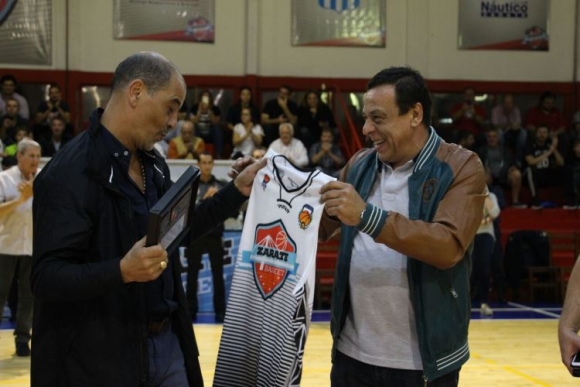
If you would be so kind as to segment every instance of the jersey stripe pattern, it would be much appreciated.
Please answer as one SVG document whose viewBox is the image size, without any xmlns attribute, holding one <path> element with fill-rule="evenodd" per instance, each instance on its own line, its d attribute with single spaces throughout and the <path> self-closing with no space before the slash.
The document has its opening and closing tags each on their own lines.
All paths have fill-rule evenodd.
<svg viewBox="0 0 580 387">
<path fill-rule="evenodd" d="M 316 253 L 319 223 L 324 206 L 319 203 L 319 190 L 324 184 L 335 179 L 317 170 L 303 170 L 296 167 L 285 157 L 270 150 L 265 156 L 268 160 L 267 166 L 259 171 L 254 181 L 240 243 L 220 345 L 214 379 L 214 386 L 299 386 L 302 373 L 302 361 L 313 304 Z"/>
</svg>

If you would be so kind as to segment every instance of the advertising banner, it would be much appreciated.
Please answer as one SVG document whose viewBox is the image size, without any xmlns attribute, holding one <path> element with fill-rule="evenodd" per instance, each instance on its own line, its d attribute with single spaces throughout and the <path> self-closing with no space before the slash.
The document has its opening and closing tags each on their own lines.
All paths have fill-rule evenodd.
<svg viewBox="0 0 580 387">
<path fill-rule="evenodd" d="M 460 49 L 507 50 L 532 50 L 545 51 L 549 50 L 548 20 L 548 13 L 550 0 L 514 0 L 508 1 L 486 0 L 459 0 L 459 28 L 458 45 Z"/>
<path fill-rule="evenodd" d="M 52 65 L 52 0 L 0 0 L 0 51 L 1 55 L 0 62 L 6 64 L 39 65 Z"/>
<path fill-rule="evenodd" d="M 299 46 L 360 46 L 385 47 L 386 41 L 385 29 L 386 11 L 385 0 L 292 0 L 292 45 Z"/>
<path fill-rule="evenodd" d="M 115 39 L 153 40 L 170 41 L 181 41 L 214 43 L 215 9 L 214 0 L 114 0 L 114 30 L 113 35 Z"/>
</svg>

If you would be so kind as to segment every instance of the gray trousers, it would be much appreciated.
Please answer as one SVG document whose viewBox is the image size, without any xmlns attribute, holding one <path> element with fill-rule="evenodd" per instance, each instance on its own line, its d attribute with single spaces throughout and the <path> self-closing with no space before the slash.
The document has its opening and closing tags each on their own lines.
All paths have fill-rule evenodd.
<svg viewBox="0 0 580 387">
<path fill-rule="evenodd" d="M 0 313 L 6 303 L 16 269 L 18 271 L 16 278 L 18 285 L 18 301 L 16 325 L 14 333 L 16 337 L 16 342 L 23 342 L 28 343 L 31 336 L 33 309 L 33 296 L 31 291 L 30 280 L 32 261 L 32 256 L 16 256 L 0 254 Z"/>
</svg>

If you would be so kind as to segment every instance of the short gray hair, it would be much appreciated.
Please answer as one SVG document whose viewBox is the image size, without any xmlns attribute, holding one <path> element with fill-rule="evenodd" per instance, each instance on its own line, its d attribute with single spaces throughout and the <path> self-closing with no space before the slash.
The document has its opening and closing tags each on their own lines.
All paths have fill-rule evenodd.
<svg viewBox="0 0 580 387">
<path fill-rule="evenodd" d="M 294 128 L 292 124 L 287 122 L 279 125 L 279 134 L 283 127 L 287 127 L 290 129 L 290 133 L 293 137 L 294 135 Z"/>
<path fill-rule="evenodd" d="M 119 64 L 116 69 L 112 80 L 111 93 L 122 89 L 134 80 L 139 79 L 144 83 L 148 90 L 149 94 L 152 94 L 166 86 L 170 81 L 172 76 L 180 73 L 176 66 L 166 58 L 160 54 L 153 52 L 139 52 L 128 57 Z"/>
<path fill-rule="evenodd" d="M 23 138 L 18 144 L 17 149 L 17 153 L 22 154 L 23 154 L 30 148 L 36 148 L 41 149 L 41 147 L 39 143 L 31 139 L 27 138 Z"/>
</svg>

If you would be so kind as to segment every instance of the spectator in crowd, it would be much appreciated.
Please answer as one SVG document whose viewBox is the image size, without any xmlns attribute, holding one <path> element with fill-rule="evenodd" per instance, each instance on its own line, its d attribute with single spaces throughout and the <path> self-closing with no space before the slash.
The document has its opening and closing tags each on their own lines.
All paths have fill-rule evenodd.
<svg viewBox="0 0 580 387">
<path fill-rule="evenodd" d="M 526 145 L 527 137 L 527 132 L 522 125 L 521 114 L 519 109 L 514 102 L 514 98 L 512 94 L 506 94 L 503 98 L 502 103 L 497 105 L 492 109 L 491 116 L 491 122 L 493 126 L 499 130 L 501 141 L 504 145 L 508 147 L 514 152 L 516 164 L 521 166 L 523 159 L 523 152 Z"/>
<path fill-rule="evenodd" d="M 2 117 L 2 128 L 0 128 L 0 136 L 2 136 L 7 146 L 15 142 L 15 136 L 17 128 L 23 126 L 28 126 L 28 122 L 24 118 L 20 116 L 19 111 L 19 101 L 13 98 L 9 98 L 6 102 L 5 109 L 6 109 L 5 113 Z"/>
<path fill-rule="evenodd" d="M 525 204 L 521 203 L 519 199 L 522 181 L 522 174 L 513 157 L 512 151 L 501 144 L 498 128 L 491 128 L 486 134 L 486 144 L 478 150 L 478 154 L 485 167 L 489 169 L 493 180 L 492 184 L 511 189 L 512 208 L 527 208 Z"/>
<path fill-rule="evenodd" d="M 67 102 L 63 100 L 60 88 L 56 85 L 50 85 L 48 91 L 48 99 L 42 102 L 38 105 L 37 112 L 35 117 L 34 136 L 37 141 L 47 141 L 51 135 L 51 119 L 58 116 L 65 122 L 65 127 L 71 123 L 71 119 L 70 108 Z"/>
<path fill-rule="evenodd" d="M 8 74 L 0 77 L 0 113 L 5 114 L 6 110 L 6 104 L 9 98 L 13 98 L 17 100 L 19 104 L 19 113 L 21 117 L 28 121 L 30 118 L 30 113 L 29 106 L 27 100 L 23 96 L 16 92 L 17 84 L 16 78 L 12 75 Z"/>
<path fill-rule="evenodd" d="M 296 134 L 296 138 L 300 139 L 308 150 L 320 137 L 321 132 L 323 128 L 327 128 L 336 129 L 336 124 L 332 112 L 328 106 L 321 101 L 319 93 L 311 89 L 305 94 L 298 111 L 298 130 Z"/>
<path fill-rule="evenodd" d="M 241 109 L 241 122 L 236 124 L 233 131 L 233 140 L 232 140 L 234 147 L 232 153 L 232 158 L 235 159 L 251 154 L 253 150 L 261 145 L 263 140 L 264 134 L 262 127 L 253 120 L 251 108 L 245 107 Z"/>
<path fill-rule="evenodd" d="M 280 154 L 286 156 L 296 167 L 306 167 L 309 161 L 307 151 L 302 142 L 294 137 L 294 129 L 292 124 L 288 123 L 282 123 L 279 128 L 279 138 L 272 142 L 269 148 Z"/>
<path fill-rule="evenodd" d="M 8 156 L 16 156 L 19 142 L 25 138 L 32 139 L 31 133 L 30 132 L 28 128 L 24 126 L 19 126 L 21 127 L 16 128 L 16 132 L 14 140 L 15 142 L 11 143 L 10 145 L 6 146 L 4 151 L 7 157 Z"/>
<path fill-rule="evenodd" d="M 33 309 L 33 298 L 30 286 L 30 279 L 32 260 L 33 237 L 32 232 L 32 187 L 33 181 L 39 170 L 39 164 L 41 152 L 40 145 L 34 141 L 26 139 L 19 143 L 17 155 L 17 165 L 0 172 L 0 291 L 0 306 L 5 306 L 16 270 L 18 283 L 18 305 L 16 325 L 14 332 L 17 356 L 30 356 L 29 342 L 31 338 L 31 333 Z"/>
<path fill-rule="evenodd" d="M 577 111 L 573 116 L 571 129 L 569 134 L 570 140 L 572 144 L 575 140 L 580 138 L 580 111 Z"/>
<path fill-rule="evenodd" d="M 373 141 L 373 148 L 361 150 L 351 158 L 343 170 L 340 180 L 327 183 L 321 188 L 321 202 L 325 204 L 320 231 L 321 241 L 340 233 L 340 245 L 332 298 L 331 328 L 333 339 L 331 381 L 332 387 L 369 386 L 458 386 L 460 368 L 469 359 L 468 336 L 470 307 L 469 278 L 471 268 L 470 247 L 480 223 L 487 190 L 482 165 L 475 154 L 454 144 L 445 143 L 430 126 L 430 96 L 423 77 L 410 67 L 391 67 L 376 74 L 368 83 L 363 110 L 366 120 L 362 131 Z"/>
<path fill-rule="evenodd" d="M 501 214 L 500 215 L 493 220 L 493 225 L 495 240 L 492 256 L 492 272 L 491 272 L 493 287 L 496 291 L 496 296 L 499 302 L 506 302 L 505 296 L 506 280 L 504 265 L 504 254 L 501 237 L 502 236 L 501 227 Z M 494 194 L 497 200 L 501 212 L 506 206 L 506 202 L 503 189 L 498 185 L 493 184 L 493 178 L 488 168 L 486 168 L 486 180 L 489 191 Z"/>
<path fill-rule="evenodd" d="M 566 193 L 566 202 L 563 208 L 569 210 L 579 209 L 580 203 L 580 138 L 576 138 L 572 144 L 571 150 L 568 155 L 567 159 L 565 161 L 565 166 L 564 185 Z"/>
<path fill-rule="evenodd" d="M 113 77 L 110 99 L 105 108 L 93 111 L 88 128 L 57 153 L 36 178 L 34 185 L 34 254 L 31 283 L 35 299 L 31 368 L 31 384 L 47 386 L 141 386 L 203 386 L 196 343 L 181 279 L 178 255 L 169 255 L 162 245 L 145 246 L 149 210 L 171 186 L 171 176 L 167 163 L 150 149 L 176 125 L 178 111 L 186 96 L 186 82 L 175 66 L 158 53 L 141 52 L 130 56 L 118 65 Z M 236 178 L 211 198 L 196 207 L 191 232 L 193 238 L 200 237 L 221 223 L 247 199 L 257 170 L 265 165 L 265 161 L 255 163 L 250 157 L 234 162 Z"/>
<path fill-rule="evenodd" d="M 497 197 L 493 192 L 489 192 L 485 200 L 483 208 L 483 217 L 475 236 L 472 257 L 473 260 L 472 279 L 473 288 L 476 289 L 475 298 L 480 303 L 480 311 L 482 315 L 487 316 L 493 315 L 493 311 L 489 305 L 490 279 L 492 270 L 492 262 L 496 239 L 500 235 L 495 235 L 494 222 L 500 213 L 500 209 Z M 485 175 L 489 175 L 488 181 L 492 181 L 491 174 L 488 168 Z"/>
<path fill-rule="evenodd" d="M 221 158 L 223 153 L 224 141 L 223 129 L 220 123 L 221 121 L 221 111 L 219 107 L 214 104 L 213 98 L 211 92 L 208 90 L 202 90 L 199 95 L 199 99 L 197 103 L 193 105 L 190 114 L 190 119 L 195 125 L 195 134 L 203 139 L 204 143 L 209 144 L 213 144 L 214 148 L 214 156 L 217 158 Z"/>
<path fill-rule="evenodd" d="M 198 275 L 199 271 L 202 267 L 202 254 L 208 253 L 211 268 L 213 284 L 213 302 L 216 322 L 223 323 L 225 314 L 225 288 L 223 274 L 224 257 L 223 236 L 224 226 L 221 222 L 219 225 L 207 234 L 191 243 L 187 250 L 188 269 L 187 272 L 187 285 L 186 294 L 192 318 L 195 320 L 198 312 L 198 297 L 197 293 L 198 285 Z M 198 158 L 198 164 L 200 171 L 200 178 L 197 196 L 197 203 L 200 203 L 210 198 L 226 185 L 226 182 L 218 179 L 212 174 L 214 163 L 213 156 L 207 152 L 202 152 Z M 231 215 L 236 217 L 237 212 Z"/>
<path fill-rule="evenodd" d="M 14 156 L 4 156 L 6 157 L 2 157 L 1 163 L 2 167 L 1 170 L 4 171 L 12 167 L 13 166 L 17 165 L 17 158 Z"/>
<path fill-rule="evenodd" d="M 264 144 L 267 148 L 278 136 L 278 131 L 281 123 L 289 123 L 293 126 L 297 124 L 298 107 L 294 101 L 290 100 L 290 96 L 293 90 L 288 86 L 284 85 L 279 88 L 278 96 L 274 99 L 267 101 L 263 109 L 261 116 L 261 124 L 265 133 Z"/>
<path fill-rule="evenodd" d="M 534 141 L 527 146 L 524 155 L 527 166 L 525 172 L 527 180 L 532 196 L 532 209 L 539 209 L 543 207 L 538 196 L 537 188 L 562 185 L 564 159 L 558 150 L 558 137 L 554 131 L 551 138 L 548 127 L 544 126 L 540 126 L 535 129 L 534 137 Z"/>
<path fill-rule="evenodd" d="M 556 100 L 556 96 L 553 92 L 545 91 L 539 98 L 539 104 L 529 109 L 526 115 L 525 121 L 528 132 L 528 138 L 532 139 L 532 143 L 535 139 L 534 134 L 536 129 L 541 126 L 547 127 L 551 138 L 554 135 L 558 137 L 558 149 L 561 155 L 566 155 L 569 145 L 569 137 L 566 131 L 566 123 L 560 111 L 555 105 Z"/>
<path fill-rule="evenodd" d="M 474 134 L 470 132 L 465 130 L 461 130 L 460 132 L 459 130 L 459 137 L 457 141 L 457 144 L 468 150 L 474 151 L 475 143 L 475 139 Z"/>
<path fill-rule="evenodd" d="M 329 126 L 322 129 L 320 137 L 320 141 L 311 146 L 309 153 L 310 165 L 321 170 L 326 174 L 331 176 L 338 177 L 339 172 L 345 162 L 344 157 L 338 145 L 334 143 L 334 138 L 333 131 Z"/>
<path fill-rule="evenodd" d="M 193 122 L 189 120 L 185 120 L 182 124 L 181 129 L 181 135 L 174 138 L 170 141 L 167 154 L 167 159 L 190 159 L 192 160 L 197 158 L 199 154 L 205 150 L 205 141 L 200 137 L 196 136 Z"/>
<path fill-rule="evenodd" d="M 63 146 L 68 142 L 69 138 L 65 134 L 66 124 L 65 119 L 60 116 L 55 116 L 50 119 L 50 125 L 51 137 L 42 143 L 42 153 L 44 157 L 53 157 L 56 152 L 60 150 L 62 146 Z"/>
<path fill-rule="evenodd" d="M 230 106 L 228 110 L 226 119 L 228 129 L 233 132 L 235 125 L 242 123 L 241 116 L 243 107 L 250 109 L 252 122 L 256 124 L 260 124 L 260 116 L 258 107 L 254 103 L 252 99 L 251 89 L 247 86 L 243 86 L 240 90 L 239 99 L 237 102 Z"/>
<path fill-rule="evenodd" d="M 467 87 L 463 93 L 463 100 L 460 102 L 452 106 L 450 113 L 455 131 L 454 139 L 457 139 L 458 130 L 466 130 L 470 132 L 474 135 L 476 146 L 478 146 L 485 142 L 483 130 L 486 113 L 485 109 L 475 101 L 476 92 L 472 87 Z"/>
</svg>

